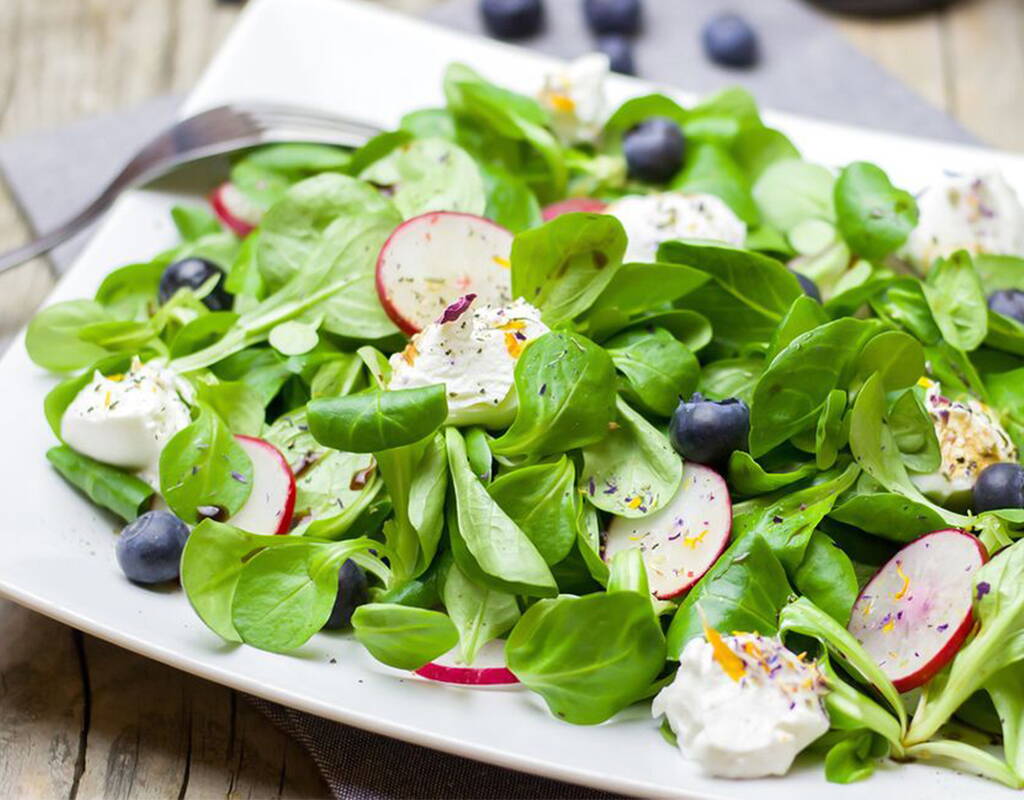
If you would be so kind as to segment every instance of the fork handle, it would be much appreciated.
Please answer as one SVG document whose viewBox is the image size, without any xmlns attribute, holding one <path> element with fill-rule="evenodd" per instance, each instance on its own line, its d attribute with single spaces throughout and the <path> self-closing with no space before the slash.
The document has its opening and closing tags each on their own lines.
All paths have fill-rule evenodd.
<svg viewBox="0 0 1024 800">
<path fill-rule="evenodd" d="M 80 212 L 57 228 L 51 230 L 20 246 L 0 254 L 0 274 L 5 272 L 31 259 L 46 253 L 83 229 L 110 205 L 111 199 L 104 194 Z"/>
</svg>

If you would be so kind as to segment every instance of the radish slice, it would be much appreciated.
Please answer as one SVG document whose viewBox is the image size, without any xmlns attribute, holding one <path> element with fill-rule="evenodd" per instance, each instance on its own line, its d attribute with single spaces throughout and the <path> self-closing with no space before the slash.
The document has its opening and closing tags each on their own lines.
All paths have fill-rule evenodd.
<svg viewBox="0 0 1024 800">
<path fill-rule="evenodd" d="M 235 439 L 253 462 L 253 482 L 251 492 L 244 505 L 227 522 L 250 533 L 268 534 L 283 534 L 288 532 L 293 516 L 296 493 L 294 476 L 287 461 L 278 449 L 263 439 L 236 434 Z"/>
<path fill-rule="evenodd" d="M 849 630 L 877 662 L 899 691 L 906 692 L 927 682 L 953 658 L 972 628 L 972 595 L 973 573 L 988 560 L 985 548 L 975 536 L 955 528 L 927 533 L 899 550 L 866 585 L 854 605 Z"/>
<path fill-rule="evenodd" d="M 542 217 L 545 222 L 567 213 L 585 212 L 594 213 L 602 213 L 608 205 L 600 200 L 588 197 L 574 197 L 548 205 L 542 209 Z"/>
<path fill-rule="evenodd" d="M 639 518 L 614 517 L 607 532 L 604 557 L 609 564 L 618 551 L 636 547 L 641 549 L 651 591 L 658 599 L 670 599 L 681 595 L 695 584 L 715 562 L 729 543 L 732 525 L 732 506 L 726 482 L 718 473 L 706 466 L 688 462 L 684 467 L 680 489 L 658 512 Z"/>
<path fill-rule="evenodd" d="M 214 212 L 221 221 L 240 237 L 246 237 L 259 223 L 263 212 L 261 208 L 252 202 L 230 182 L 225 182 L 216 188 L 209 197 L 209 201 Z"/>
<path fill-rule="evenodd" d="M 416 670 L 415 674 L 434 681 L 465 686 L 476 686 L 509 687 L 520 684 L 518 680 L 506 666 L 504 644 L 502 640 L 494 640 L 484 645 L 477 653 L 473 665 L 466 665 L 460 661 L 460 651 L 458 646 L 436 660 Z"/>
<path fill-rule="evenodd" d="M 459 212 L 431 212 L 408 220 L 396 229 L 381 249 L 376 268 L 376 285 L 381 304 L 394 323 L 407 334 L 412 335 L 436 320 L 450 303 L 467 294 L 476 294 L 480 305 L 507 305 L 511 300 L 510 256 L 513 237 L 506 229 L 483 217 Z"/>
</svg>

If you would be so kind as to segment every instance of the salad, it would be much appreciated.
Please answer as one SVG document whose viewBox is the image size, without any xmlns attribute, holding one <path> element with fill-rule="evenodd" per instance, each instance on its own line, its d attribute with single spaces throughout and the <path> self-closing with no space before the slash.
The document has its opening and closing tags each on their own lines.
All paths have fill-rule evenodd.
<svg viewBox="0 0 1024 800">
<path fill-rule="evenodd" d="M 512 92 L 455 63 L 444 77 L 445 107 L 415 111 L 356 151 L 294 143 L 242 152 L 208 206 L 173 209 L 181 244 L 153 259 L 113 269 L 92 297 L 49 305 L 27 327 L 26 348 L 37 365 L 62 375 L 42 409 L 58 442 L 46 455 L 66 481 L 125 522 L 114 551 L 127 579 L 142 585 L 178 579 L 196 615 L 223 640 L 286 654 L 316 636 L 351 635 L 384 665 L 454 685 L 522 687 L 543 697 L 557 724 L 599 724 L 635 703 L 650 703 L 665 738 L 707 773 L 733 779 L 786 773 L 801 750 L 816 752 L 831 782 L 867 779 L 883 757 L 953 764 L 1016 788 L 1024 785 L 1024 465 L 1024 207 L 999 174 L 937 175 L 918 197 L 894 186 L 880 167 L 857 160 L 838 169 L 807 162 L 783 133 L 766 126 L 747 92 L 731 88 L 686 109 L 660 93 L 605 107 L 603 57 L 589 56 L 550 76 L 532 97 Z"/>
</svg>

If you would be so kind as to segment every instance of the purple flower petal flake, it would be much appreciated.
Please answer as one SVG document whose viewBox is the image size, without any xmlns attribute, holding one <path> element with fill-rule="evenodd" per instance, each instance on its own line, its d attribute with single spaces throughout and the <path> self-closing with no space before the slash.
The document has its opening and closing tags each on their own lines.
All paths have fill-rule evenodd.
<svg viewBox="0 0 1024 800">
<path fill-rule="evenodd" d="M 990 583 L 982 581 L 978 583 L 976 587 L 976 599 L 980 600 L 991 591 Z"/>
<path fill-rule="evenodd" d="M 447 306 L 437 321 L 440 324 L 454 322 L 458 320 L 470 307 L 477 296 L 475 293 L 469 293 L 456 300 Z"/>
</svg>

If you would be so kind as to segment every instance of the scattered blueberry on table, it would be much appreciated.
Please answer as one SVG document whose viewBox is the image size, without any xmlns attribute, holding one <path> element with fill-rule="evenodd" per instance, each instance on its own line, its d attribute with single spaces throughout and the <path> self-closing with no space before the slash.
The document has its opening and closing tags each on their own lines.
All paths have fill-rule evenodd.
<svg viewBox="0 0 1024 800">
<path fill-rule="evenodd" d="M 619 34 L 609 34 L 601 36 L 597 39 L 598 50 L 608 56 L 611 70 L 624 75 L 635 75 L 636 71 L 631 40 L 627 37 Z"/>
<path fill-rule="evenodd" d="M 706 400 L 700 393 L 694 393 L 690 399 L 681 401 L 670 421 L 669 436 L 671 445 L 684 459 L 719 468 L 724 467 L 733 451 L 747 449 L 750 426 L 750 411 L 746 403 L 736 398 L 719 401 Z"/>
<path fill-rule="evenodd" d="M 641 5 L 640 0 L 584 0 L 584 13 L 587 24 L 595 34 L 634 34 L 639 31 L 641 23 Z"/>
<path fill-rule="evenodd" d="M 799 283 L 804 294 L 820 303 L 822 302 L 822 298 L 819 287 L 811 278 L 795 270 L 791 270 Z"/>
<path fill-rule="evenodd" d="M 338 581 L 338 592 L 330 616 L 324 625 L 324 629 L 333 630 L 347 628 L 350 624 L 352 615 L 358 606 L 365 604 L 369 600 L 368 583 L 365 571 L 350 559 L 344 562 L 339 570 Z"/>
<path fill-rule="evenodd" d="M 981 472 L 973 488 L 973 512 L 978 513 L 999 509 L 1024 508 L 1024 466 L 1014 463 L 997 463 L 989 466 Z"/>
<path fill-rule="evenodd" d="M 723 13 L 713 17 L 704 25 L 701 35 L 702 43 L 707 57 L 714 62 L 728 67 L 751 67 L 759 60 L 759 46 L 757 34 L 753 28 L 745 19 L 734 13 Z"/>
<path fill-rule="evenodd" d="M 541 0 L 481 0 L 480 8 L 484 24 L 490 34 L 496 37 L 506 39 L 517 39 L 534 35 L 540 30 L 543 19 L 543 5 Z"/>
<path fill-rule="evenodd" d="M 158 295 L 161 303 L 166 303 L 180 288 L 198 289 L 216 275 L 218 280 L 215 286 L 201 301 L 213 311 L 230 310 L 232 304 L 231 297 L 223 287 L 225 274 L 221 268 L 207 259 L 196 257 L 190 257 L 171 263 L 164 271 L 159 282 Z"/>
<path fill-rule="evenodd" d="M 135 583 L 152 584 L 172 580 L 178 578 L 181 555 L 189 534 L 188 525 L 168 511 L 157 510 L 145 513 L 123 528 L 115 548 L 116 558 L 126 577 Z"/>
<path fill-rule="evenodd" d="M 623 137 L 623 145 L 629 176 L 636 179 L 654 183 L 665 182 L 674 176 L 682 166 L 685 148 L 685 139 L 679 126 L 674 120 L 664 117 L 651 117 L 631 128 Z"/>
<path fill-rule="evenodd" d="M 994 291 L 988 298 L 988 305 L 991 310 L 1024 324 L 1024 291 L 1012 289 Z"/>
</svg>

